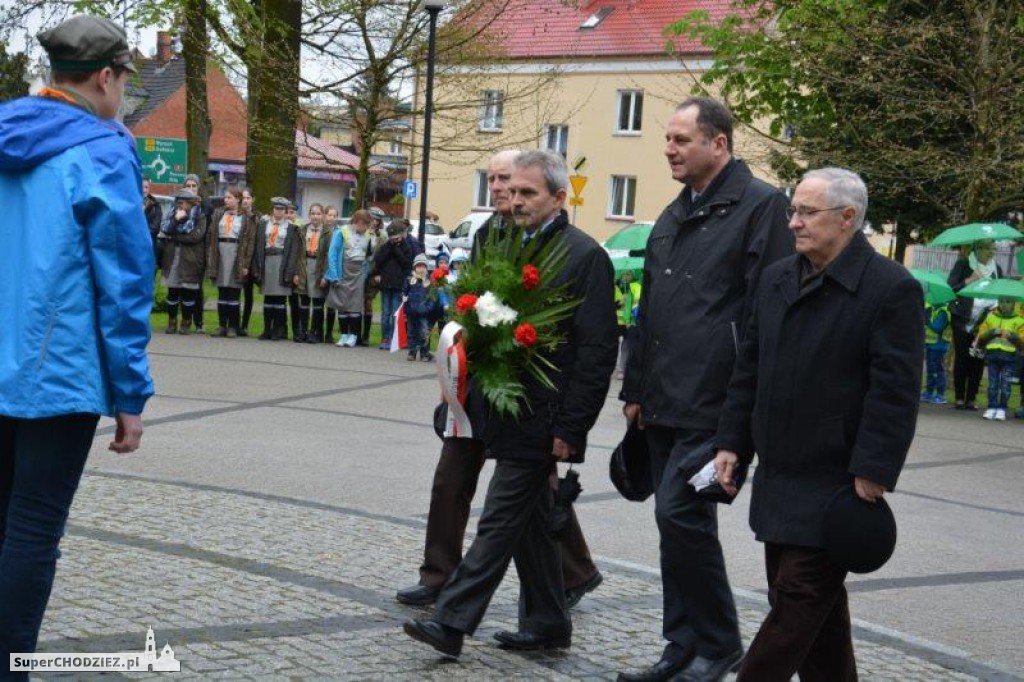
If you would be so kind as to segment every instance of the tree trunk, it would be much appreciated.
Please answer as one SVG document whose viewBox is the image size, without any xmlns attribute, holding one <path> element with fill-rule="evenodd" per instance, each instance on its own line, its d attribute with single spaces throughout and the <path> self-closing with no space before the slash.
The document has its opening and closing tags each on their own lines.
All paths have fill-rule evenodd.
<svg viewBox="0 0 1024 682">
<path fill-rule="evenodd" d="M 209 42 L 205 17 L 207 0 L 185 0 L 183 6 L 185 25 L 183 48 L 185 64 L 186 104 L 186 133 L 188 145 L 188 172 L 199 175 L 201 195 L 212 196 L 214 188 L 208 170 L 211 123 L 208 106 L 206 73 Z"/>
<path fill-rule="evenodd" d="M 264 18 L 262 44 L 253 46 L 253 59 L 249 65 L 249 144 L 247 156 L 247 168 L 250 184 L 261 210 L 268 211 L 271 197 L 281 195 L 293 200 L 296 195 L 296 155 L 295 134 L 299 95 L 299 67 L 302 8 L 300 0 L 261 0 L 260 5 Z"/>
</svg>

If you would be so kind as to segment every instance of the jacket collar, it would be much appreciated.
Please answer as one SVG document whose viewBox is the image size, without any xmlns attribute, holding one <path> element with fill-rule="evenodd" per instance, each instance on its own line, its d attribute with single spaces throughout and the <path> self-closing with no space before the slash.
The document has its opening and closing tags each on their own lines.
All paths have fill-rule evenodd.
<svg viewBox="0 0 1024 682">
<path fill-rule="evenodd" d="M 753 178 L 752 172 L 743 160 L 734 157 L 712 181 L 701 196 L 696 206 L 691 205 L 691 187 L 685 186 L 671 207 L 679 221 L 689 219 L 706 217 L 717 207 L 737 203 Z"/>
<path fill-rule="evenodd" d="M 800 284 L 803 256 L 796 256 L 791 259 L 787 267 L 783 269 L 775 283 L 782 291 L 788 303 L 792 302 L 819 289 L 826 278 L 832 280 L 851 293 L 856 292 L 868 262 L 878 255 L 860 230 L 858 230 L 849 243 L 835 259 L 827 265 L 821 276 L 805 290 L 801 291 Z"/>
</svg>

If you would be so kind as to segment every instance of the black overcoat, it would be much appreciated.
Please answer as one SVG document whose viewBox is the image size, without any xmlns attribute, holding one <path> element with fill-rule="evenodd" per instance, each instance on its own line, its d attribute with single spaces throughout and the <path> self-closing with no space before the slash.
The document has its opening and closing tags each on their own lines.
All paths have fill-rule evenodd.
<svg viewBox="0 0 1024 682">
<path fill-rule="evenodd" d="M 688 186 L 660 215 L 647 242 L 642 293 L 620 398 L 626 402 L 639 403 L 645 423 L 676 428 L 714 431 L 736 356 L 736 346 L 742 335 L 748 301 L 766 264 L 793 254 L 793 238 L 787 227 L 785 194 L 756 178 L 741 160 L 731 160 L 706 190 L 700 203 L 692 205 Z"/>
<path fill-rule="evenodd" d="M 749 521 L 759 541 L 813 547 L 822 547 L 822 516 L 831 495 L 858 475 L 893 490 L 914 436 L 920 391 L 924 348 L 923 290 L 903 266 L 877 254 L 859 231 L 840 255 L 802 292 L 800 286 L 801 256 L 793 256 L 768 267 L 763 274 L 719 424 L 715 447 L 736 451 L 746 462 L 757 456 Z"/>
</svg>

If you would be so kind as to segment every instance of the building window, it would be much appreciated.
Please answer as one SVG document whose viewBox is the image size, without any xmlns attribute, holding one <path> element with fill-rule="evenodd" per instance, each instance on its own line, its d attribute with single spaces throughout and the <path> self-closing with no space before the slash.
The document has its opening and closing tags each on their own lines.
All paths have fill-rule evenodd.
<svg viewBox="0 0 1024 682">
<path fill-rule="evenodd" d="M 394 137 L 390 139 L 389 153 L 392 155 L 402 155 L 402 141 L 400 137 Z"/>
<path fill-rule="evenodd" d="M 485 92 L 484 90 L 479 129 L 484 130 L 501 130 L 503 126 L 503 114 L 504 94 L 502 91 L 490 90 Z"/>
<path fill-rule="evenodd" d="M 568 125 L 546 125 L 544 131 L 543 148 L 560 154 L 563 158 L 567 157 Z"/>
<path fill-rule="evenodd" d="M 632 218 L 634 214 L 636 187 L 636 178 L 627 176 L 612 176 L 609 203 L 609 216 L 614 217 Z"/>
<path fill-rule="evenodd" d="M 475 184 L 473 208 L 492 208 L 491 199 L 488 187 L 487 170 L 477 170 L 475 174 Z"/>
<path fill-rule="evenodd" d="M 618 109 L 617 132 L 624 133 L 639 133 L 641 129 L 643 104 L 643 91 L 629 90 L 631 91 L 618 91 Z"/>
</svg>

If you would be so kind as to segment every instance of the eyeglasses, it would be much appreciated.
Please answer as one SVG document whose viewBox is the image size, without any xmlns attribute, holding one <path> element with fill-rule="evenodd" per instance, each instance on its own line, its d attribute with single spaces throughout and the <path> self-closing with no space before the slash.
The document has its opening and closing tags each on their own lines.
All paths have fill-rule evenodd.
<svg viewBox="0 0 1024 682">
<path fill-rule="evenodd" d="M 840 206 L 816 209 L 803 206 L 790 206 L 786 208 L 787 218 L 791 220 L 794 216 L 798 216 L 802 219 L 805 219 L 813 215 L 823 212 L 839 210 L 843 210 L 847 206 Z"/>
</svg>

